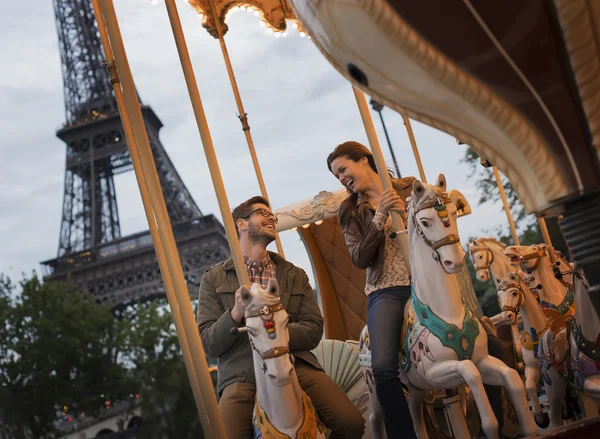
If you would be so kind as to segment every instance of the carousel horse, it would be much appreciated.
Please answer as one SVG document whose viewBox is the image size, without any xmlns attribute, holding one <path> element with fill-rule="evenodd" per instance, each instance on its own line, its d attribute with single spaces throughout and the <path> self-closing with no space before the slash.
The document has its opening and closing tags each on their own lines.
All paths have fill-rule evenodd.
<svg viewBox="0 0 600 439">
<path fill-rule="evenodd" d="M 507 245 L 493 238 L 478 238 L 469 243 L 469 253 L 476 272 L 477 279 L 482 282 L 487 282 L 490 278 L 490 273 L 499 293 L 500 281 L 509 273 L 517 273 L 518 277 L 528 285 L 533 281 L 533 277 L 524 272 L 518 267 L 513 266 L 510 259 L 504 253 Z M 516 323 L 511 329 L 513 336 L 513 340 L 517 362 L 522 361 L 524 369 L 526 391 L 532 406 L 532 410 L 536 423 L 542 427 L 549 426 L 549 420 L 543 411 L 537 390 L 537 386 L 540 376 L 540 363 L 530 350 L 524 350 L 520 339 Z"/>
<path fill-rule="evenodd" d="M 526 388 L 532 402 L 533 412 L 537 419 L 541 409 L 537 395 L 537 386 L 540 376 L 540 369 L 543 367 L 539 360 L 539 347 L 540 339 L 548 333 L 554 341 L 551 346 L 555 357 L 560 358 L 559 362 L 564 362 L 568 349 L 568 340 L 566 332 L 566 318 L 552 321 L 548 319 L 541 306 L 529 288 L 515 272 L 507 272 L 500 281 L 498 289 L 498 296 L 501 308 L 501 314 L 504 325 L 517 325 L 517 314 L 519 309 L 523 320 L 524 333 L 529 335 L 528 340 L 522 344 L 522 351 L 525 364 Z M 552 430 L 562 425 L 561 406 L 566 392 L 566 384 L 560 375 L 559 371 L 556 367 L 546 371 L 549 380 L 544 379 L 549 405 L 549 426 Z"/>
<path fill-rule="evenodd" d="M 289 349 L 288 315 L 280 301 L 279 290 L 276 280 L 270 279 L 266 291 L 257 284 L 253 284 L 250 289 L 242 288 L 242 300 L 246 308 L 246 327 L 244 328 L 248 333 L 252 350 L 257 392 L 254 415 L 255 438 L 273 439 L 296 438 L 321 439 L 326 437 L 326 429 L 318 418 L 311 400 L 300 387 Z"/>
<path fill-rule="evenodd" d="M 515 271 L 515 267 L 512 266 L 509 259 L 504 256 L 505 244 L 493 238 L 487 238 L 481 237 L 469 242 L 468 247 L 471 260 L 476 271 L 476 277 L 481 282 L 486 282 L 492 277 L 495 283 L 496 287 L 498 287 L 500 280 L 506 273 Z"/>
<path fill-rule="evenodd" d="M 578 310 L 576 316 L 572 314 L 564 314 L 558 317 L 554 313 L 548 317 L 547 310 L 533 300 L 529 288 L 522 283 L 517 282 L 517 278 L 503 279 L 502 291 L 499 296 L 503 306 L 503 315 L 508 322 L 512 324 L 516 321 L 516 309 L 521 307 L 524 324 L 532 342 L 525 344 L 527 349 L 532 351 L 539 360 L 544 381 L 550 403 L 551 428 L 560 426 L 560 409 L 568 383 L 577 390 L 584 392 L 596 402 L 600 402 L 600 321 L 589 300 L 585 279 L 581 273 L 576 273 L 573 278 L 575 291 L 575 306 Z M 541 317 L 546 319 L 545 325 Z"/>
<path fill-rule="evenodd" d="M 568 279 L 558 280 L 555 274 L 555 266 L 553 266 L 548 255 L 548 251 L 544 244 L 536 244 L 529 246 L 510 246 L 505 249 L 504 254 L 510 259 L 513 266 L 517 266 L 534 277 L 536 286 L 542 307 L 551 314 L 559 313 L 561 315 L 569 312 L 574 313 L 573 305 L 575 299 L 572 274 Z M 563 264 L 568 264 L 565 260 Z"/>
<path fill-rule="evenodd" d="M 488 355 L 486 332 L 461 299 L 461 291 L 455 274 L 463 268 L 465 253 L 460 244 L 456 223 L 457 207 L 447 193 L 445 177 L 441 174 L 434 186 L 415 181 L 411 198 L 408 204 L 408 239 L 411 258 L 412 288 L 411 299 L 406 308 L 403 336 L 402 376 L 409 388 L 409 405 L 416 432 L 420 439 L 428 438 L 424 421 L 423 402 L 428 390 L 454 388 L 467 383 L 473 395 L 482 420 L 482 428 L 488 438 L 498 438 L 498 425 L 482 383 L 505 387 L 516 409 L 523 435 L 535 434 L 537 428 L 528 408 L 524 387 L 517 372 L 507 366 L 501 361 Z"/>
</svg>

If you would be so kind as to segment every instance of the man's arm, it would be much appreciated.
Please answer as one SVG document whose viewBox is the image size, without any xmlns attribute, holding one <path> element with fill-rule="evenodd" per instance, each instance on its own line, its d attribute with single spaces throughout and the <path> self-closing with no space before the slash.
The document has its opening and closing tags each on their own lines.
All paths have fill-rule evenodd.
<svg viewBox="0 0 600 439">
<path fill-rule="evenodd" d="M 292 322 L 289 324 L 290 350 L 311 350 L 317 347 L 323 334 L 324 324 L 324 320 L 319 308 L 312 288 L 309 282 L 308 277 L 304 271 L 299 270 L 302 276 L 302 286 L 304 293 L 298 314 L 297 322 Z"/>
<path fill-rule="evenodd" d="M 225 353 L 238 339 L 238 333 L 231 334 L 231 329 L 238 326 L 232 319 L 229 309 L 224 309 L 216 293 L 216 288 L 210 283 L 208 271 L 202 277 L 199 295 L 197 314 L 197 322 L 203 346 L 208 356 L 213 357 L 219 357 Z"/>
</svg>

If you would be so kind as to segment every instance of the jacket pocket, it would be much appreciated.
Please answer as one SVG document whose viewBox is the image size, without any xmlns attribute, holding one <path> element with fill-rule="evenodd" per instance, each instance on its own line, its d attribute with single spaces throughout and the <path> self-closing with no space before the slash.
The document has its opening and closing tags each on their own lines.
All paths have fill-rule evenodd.
<svg viewBox="0 0 600 439">
<path fill-rule="evenodd" d="M 298 322 L 298 315 L 300 311 L 303 299 L 305 294 L 301 289 L 300 291 L 291 292 L 287 308 L 288 313 L 290 322 Z"/>
<path fill-rule="evenodd" d="M 237 283 L 226 283 L 228 284 L 223 284 L 217 287 L 216 290 L 217 297 L 219 297 L 223 306 L 225 310 L 233 308 L 235 304 L 235 293 L 239 287 Z"/>
</svg>

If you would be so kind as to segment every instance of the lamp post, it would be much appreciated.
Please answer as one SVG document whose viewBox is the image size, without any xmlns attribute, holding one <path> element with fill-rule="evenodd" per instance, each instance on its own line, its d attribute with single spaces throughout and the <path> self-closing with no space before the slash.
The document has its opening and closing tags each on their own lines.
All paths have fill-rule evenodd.
<svg viewBox="0 0 600 439">
<path fill-rule="evenodd" d="M 379 115 L 383 128 L 387 141 L 393 162 L 395 167 L 396 173 L 398 178 L 401 178 L 401 174 L 399 168 L 391 143 L 385 123 L 382 115 L 382 111 L 384 107 L 382 104 L 371 98 L 370 103 L 374 111 L 376 111 Z"/>
</svg>

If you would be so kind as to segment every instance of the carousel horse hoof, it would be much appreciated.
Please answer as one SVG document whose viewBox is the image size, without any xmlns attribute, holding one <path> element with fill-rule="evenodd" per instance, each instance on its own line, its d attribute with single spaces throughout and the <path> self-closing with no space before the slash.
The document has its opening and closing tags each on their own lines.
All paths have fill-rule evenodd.
<svg viewBox="0 0 600 439">
<path fill-rule="evenodd" d="M 538 427 L 545 429 L 549 426 L 550 422 L 549 417 L 547 413 L 542 413 L 534 416 L 534 419 Z"/>
</svg>

